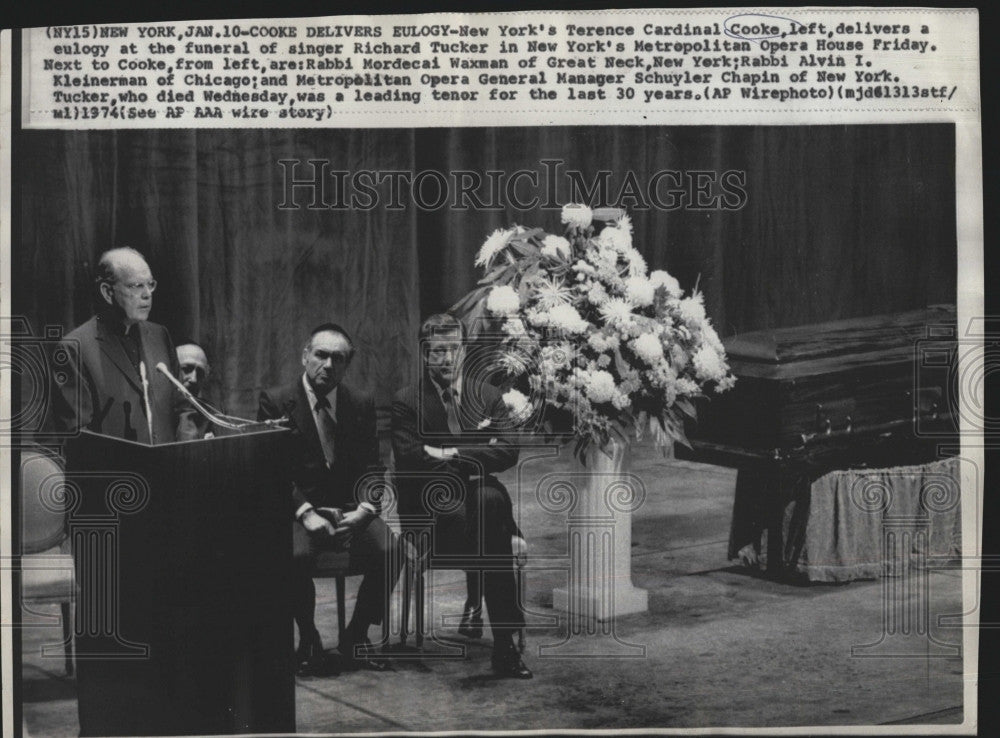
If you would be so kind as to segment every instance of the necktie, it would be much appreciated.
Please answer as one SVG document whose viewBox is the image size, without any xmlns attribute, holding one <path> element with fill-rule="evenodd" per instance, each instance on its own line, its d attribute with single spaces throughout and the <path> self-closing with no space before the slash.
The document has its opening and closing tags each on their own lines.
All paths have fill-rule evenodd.
<svg viewBox="0 0 1000 738">
<path fill-rule="evenodd" d="M 320 439 L 324 454 L 328 467 L 332 467 L 335 459 L 335 445 L 336 423 L 330 414 L 330 405 L 329 400 L 325 397 L 319 397 L 315 405 L 315 410 L 319 418 L 318 426 Z"/>
<path fill-rule="evenodd" d="M 458 416 L 454 395 L 450 390 L 446 389 L 442 393 L 442 398 L 446 411 L 448 428 L 452 435 L 461 435 L 462 431 L 461 425 Z"/>
</svg>

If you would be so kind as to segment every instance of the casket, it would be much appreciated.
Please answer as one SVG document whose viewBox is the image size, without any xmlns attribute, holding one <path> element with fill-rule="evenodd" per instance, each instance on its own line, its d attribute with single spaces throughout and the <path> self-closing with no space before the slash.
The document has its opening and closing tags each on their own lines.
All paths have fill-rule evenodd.
<svg viewBox="0 0 1000 738">
<path fill-rule="evenodd" d="M 956 320 L 954 306 L 933 306 L 923 310 L 747 333 L 723 340 L 737 384 L 730 392 L 704 399 L 698 406 L 698 420 L 687 427 L 691 448 L 675 447 L 678 458 L 738 467 L 728 555 L 780 576 L 794 571 L 806 544 L 804 540 L 812 483 L 833 470 L 921 465 L 957 453 Z"/>
<path fill-rule="evenodd" d="M 695 446 L 705 452 L 779 460 L 797 457 L 808 459 L 831 453 L 842 453 L 876 440 L 892 437 L 933 438 L 955 433 L 955 307 L 935 306 L 922 310 L 747 333 L 723 340 L 737 386 L 698 405 L 698 422 L 689 429 Z"/>
</svg>

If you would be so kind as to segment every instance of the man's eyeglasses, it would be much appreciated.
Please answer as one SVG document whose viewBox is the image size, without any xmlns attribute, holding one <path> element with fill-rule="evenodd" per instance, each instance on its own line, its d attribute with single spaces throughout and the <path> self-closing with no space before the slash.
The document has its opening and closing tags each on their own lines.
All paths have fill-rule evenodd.
<svg viewBox="0 0 1000 738">
<path fill-rule="evenodd" d="M 140 282 L 128 283 L 118 282 L 126 291 L 132 294 L 141 294 L 144 289 L 153 294 L 157 286 L 157 280 L 151 280 L 147 282 Z"/>
</svg>

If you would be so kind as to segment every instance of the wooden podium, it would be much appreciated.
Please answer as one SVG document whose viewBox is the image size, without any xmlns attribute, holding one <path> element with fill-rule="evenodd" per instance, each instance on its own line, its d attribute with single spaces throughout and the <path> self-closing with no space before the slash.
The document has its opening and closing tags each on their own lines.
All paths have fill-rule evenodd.
<svg viewBox="0 0 1000 738">
<path fill-rule="evenodd" d="M 268 429 L 211 439 L 151 446 L 85 432 L 68 444 L 66 501 L 79 588 L 76 612 L 77 676 L 81 735 L 158 735 L 295 732 L 293 632 L 288 585 L 291 556 L 290 500 L 284 450 L 288 431 Z"/>
</svg>

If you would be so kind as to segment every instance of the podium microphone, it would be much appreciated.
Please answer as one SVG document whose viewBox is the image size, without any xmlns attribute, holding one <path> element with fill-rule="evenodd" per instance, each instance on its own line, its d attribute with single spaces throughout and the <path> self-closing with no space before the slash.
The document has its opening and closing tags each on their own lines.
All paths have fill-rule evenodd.
<svg viewBox="0 0 1000 738">
<path fill-rule="evenodd" d="M 283 422 L 287 422 L 287 418 L 263 421 L 261 423 L 212 412 L 185 387 L 169 370 L 163 362 L 158 362 L 155 368 L 166 377 L 194 407 L 203 416 L 218 426 L 233 430 L 237 430 L 256 425 L 276 425 Z"/>
<path fill-rule="evenodd" d="M 151 407 L 149 399 L 149 385 L 148 376 L 144 362 L 140 361 L 139 367 L 141 380 L 143 391 L 143 396 L 146 414 L 148 432 L 149 436 L 149 443 L 153 445 L 153 424 Z"/>
</svg>

